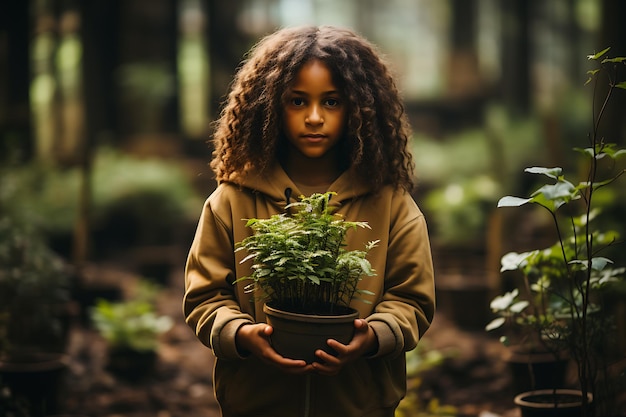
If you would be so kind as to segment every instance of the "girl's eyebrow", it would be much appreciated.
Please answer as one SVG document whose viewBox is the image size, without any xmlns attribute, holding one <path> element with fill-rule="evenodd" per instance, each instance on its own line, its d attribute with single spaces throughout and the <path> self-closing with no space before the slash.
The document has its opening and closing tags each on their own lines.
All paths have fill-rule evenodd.
<svg viewBox="0 0 626 417">
<path fill-rule="evenodd" d="M 308 96 L 310 94 L 304 91 L 292 89 L 291 92 L 293 94 L 304 95 Z M 331 95 L 340 94 L 338 90 L 330 90 L 322 93 L 322 95 Z"/>
</svg>

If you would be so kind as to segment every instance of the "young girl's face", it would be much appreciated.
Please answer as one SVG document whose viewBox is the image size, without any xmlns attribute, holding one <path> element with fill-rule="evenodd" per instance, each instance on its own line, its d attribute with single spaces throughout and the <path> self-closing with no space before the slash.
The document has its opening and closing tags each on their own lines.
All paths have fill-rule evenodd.
<svg viewBox="0 0 626 417">
<path fill-rule="evenodd" d="M 343 135 L 346 122 L 347 107 L 338 88 L 333 81 L 331 72 L 325 64 L 316 59 L 305 64 L 300 70 L 288 91 L 287 99 L 284 105 L 284 133 L 295 151 L 308 158 L 318 158 L 329 155 Z"/>
</svg>

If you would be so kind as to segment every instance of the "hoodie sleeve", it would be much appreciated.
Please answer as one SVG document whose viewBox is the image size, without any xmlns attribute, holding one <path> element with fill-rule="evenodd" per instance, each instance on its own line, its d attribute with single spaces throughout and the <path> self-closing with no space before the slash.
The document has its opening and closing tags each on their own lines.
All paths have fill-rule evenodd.
<svg viewBox="0 0 626 417">
<path fill-rule="evenodd" d="M 387 252 L 386 267 L 384 281 L 384 290 L 381 301 L 375 306 L 374 311 L 367 319 L 377 336 L 379 344 L 379 348 L 375 356 L 394 355 L 414 349 L 421 337 L 429 327 L 434 315 L 435 305 L 434 274 L 431 250 L 425 218 L 411 197 L 406 193 L 403 198 L 395 197 L 401 204 L 392 204 L 391 214 L 393 219 L 391 223 Z"/>
<path fill-rule="evenodd" d="M 228 204 L 219 200 L 219 192 L 213 194 L 204 205 L 193 242 L 188 255 L 185 271 L 185 292 L 183 300 L 183 311 L 187 323 L 195 332 L 200 341 L 212 349 L 216 357 L 231 358 L 241 358 L 235 343 L 235 335 L 238 328 L 244 324 L 254 322 L 251 314 L 241 311 L 233 283 L 235 275 L 235 267 L 234 244 L 232 236 L 232 216 L 228 215 Z"/>
</svg>

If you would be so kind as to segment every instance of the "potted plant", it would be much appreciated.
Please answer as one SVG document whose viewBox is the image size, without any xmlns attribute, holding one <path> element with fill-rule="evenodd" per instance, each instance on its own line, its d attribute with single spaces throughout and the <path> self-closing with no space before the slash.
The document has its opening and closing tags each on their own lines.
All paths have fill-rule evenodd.
<svg viewBox="0 0 626 417">
<path fill-rule="evenodd" d="M 608 256 L 620 239 L 616 231 L 604 230 L 601 225 L 603 218 L 595 198 L 601 189 L 608 190 L 626 170 L 617 168 L 616 160 L 626 155 L 626 151 L 607 141 L 598 133 L 603 114 L 611 96 L 618 89 L 626 89 L 626 81 L 616 80 L 617 68 L 626 62 L 625 57 L 607 58 L 608 48 L 587 58 L 599 62 L 599 68 L 589 72 L 591 82 L 602 74 L 608 75 L 608 91 L 600 109 L 594 116 L 588 146 L 583 149 L 575 149 L 583 156 L 586 167 L 583 180 L 577 183 L 569 181 L 561 168 L 532 167 L 525 169 L 527 173 L 542 175 L 550 181 L 526 198 L 507 196 L 499 200 L 498 207 L 516 207 L 534 204 L 547 210 L 555 227 L 556 243 L 549 248 L 506 254 L 502 259 L 502 271 L 516 270 L 522 275 L 519 287 L 493 300 L 491 307 L 498 316 L 487 326 L 487 330 L 495 330 L 507 323 L 516 325 L 523 340 L 531 340 L 555 355 L 563 350 L 575 362 L 579 387 L 577 415 L 611 414 L 610 402 L 616 395 L 602 393 L 599 387 L 611 387 L 607 382 L 608 361 L 614 353 L 608 349 L 607 335 L 611 335 L 614 328 L 614 319 L 603 306 L 603 293 L 624 280 L 625 268 L 616 266 Z M 522 410 L 523 417 L 529 415 L 529 406 L 559 410 L 573 402 L 571 391 L 565 393 L 566 399 L 560 401 L 556 395 L 558 386 L 546 391 L 519 394 L 515 400 Z M 547 404 L 535 405 L 540 396 Z"/>
<path fill-rule="evenodd" d="M 36 231 L 20 221 L 19 217 L 5 211 L 6 207 L 0 204 L 0 246 L 0 392 L 8 394 L 11 400 L 22 405 L 32 416 L 38 416 L 42 413 L 56 413 L 61 397 L 62 377 L 69 364 L 69 357 L 65 352 L 69 327 L 66 321 L 65 307 L 69 297 L 69 274 L 65 262 L 48 248 L 47 244 Z"/>
<path fill-rule="evenodd" d="M 253 230 L 253 234 L 238 243 L 235 251 L 247 250 L 248 254 L 241 262 L 253 261 L 251 276 L 240 277 L 236 282 L 251 281 L 245 289 L 265 298 L 264 310 L 268 323 L 275 328 L 271 340 L 275 349 L 284 356 L 311 362 L 315 360 L 314 351 L 318 349 L 327 349 L 326 340 L 332 338 L 347 344 L 353 336 L 353 322 L 359 313 L 348 305 L 358 295 L 372 295 L 371 292 L 358 289 L 358 283 L 365 276 L 371 276 L 375 273 L 365 255 L 376 245 L 378 241 L 368 242 L 362 250 L 345 250 L 347 232 L 358 227 L 369 228 L 368 223 L 359 221 L 351 222 L 338 215 L 329 203 L 334 192 L 313 194 L 287 206 L 286 210 L 293 210 L 293 214 L 277 214 L 265 219 L 248 219 L 247 226 Z"/>
<path fill-rule="evenodd" d="M 165 315 L 158 315 L 155 309 L 155 300 L 158 290 L 158 285 L 142 281 L 138 287 L 137 293 L 131 300 L 123 301 L 114 301 L 103 299 L 99 299 L 90 311 L 92 321 L 96 329 L 108 344 L 108 369 L 115 374 L 123 378 L 131 380 L 140 378 L 151 373 L 156 362 L 159 339 L 160 335 L 168 331 L 173 325 L 172 319 Z"/>
</svg>

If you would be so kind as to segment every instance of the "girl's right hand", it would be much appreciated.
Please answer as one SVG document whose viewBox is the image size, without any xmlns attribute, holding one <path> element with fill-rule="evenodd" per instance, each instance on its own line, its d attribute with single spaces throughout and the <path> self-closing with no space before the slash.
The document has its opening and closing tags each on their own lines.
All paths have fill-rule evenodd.
<svg viewBox="0 0 626 417">
<path fill-rule="evenodd" d="M 313 371 L 312 365 L 303 360 L 295 360 L 283 357 L 274 350 L 270 343 L 270 336 L 273 331 L 272 327 L 264 323 L 259 323 L 255 324 L 245 324 L 238 329 L 235 337 L 237 347 L 239 351 L 249 353 L 257 357 L 267 364 L 277 367 L 284 372 L 292 374 L 302 374 Z"/>
</svg>

